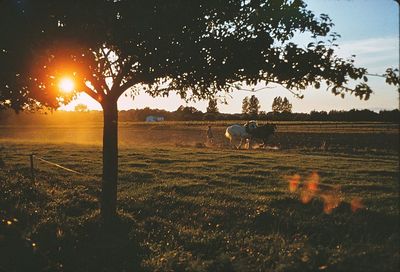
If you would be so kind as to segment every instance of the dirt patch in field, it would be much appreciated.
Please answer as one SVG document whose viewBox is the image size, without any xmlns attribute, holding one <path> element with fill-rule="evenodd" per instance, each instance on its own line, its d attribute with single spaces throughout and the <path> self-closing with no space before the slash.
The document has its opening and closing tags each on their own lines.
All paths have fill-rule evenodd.
<svg viewBox="0 0 400 272">
<path fill-rule="evenodd" d="M 352 133 L 334 132 L 330 133 L 314 132 L 293 132 L 279 131 L 279 128 L 277 133 L 271 137 L 265 148 L 254 142 L 253 149 L 269 151 L 293 149 L 306 149 L 326 151 L 371 152 L 392 152 L 396 153 L 399 148 L 398 134 L 388 133 Z M 207 140 L 206 134 L 207 126 L 191 126 L 187 127 L 181 126 L 144 126 L 121 126 L 119 129 L 119 145 L 123 147 L 146 146 L 167 146 L 224 149 L 233 149 L 224 135 L 226 127 L 213 127 L 214 143 L 210 144 Z M 102 145 L 102 128 L 98 126 L 96 127 L 79 127 L 75 128 L 67 127 L 9 127 L 5 129 L 0 129 L 0 140 L 7 141 L 14 141 L 46 143 L 74 143 L 79 144 Z"/>
</svg>

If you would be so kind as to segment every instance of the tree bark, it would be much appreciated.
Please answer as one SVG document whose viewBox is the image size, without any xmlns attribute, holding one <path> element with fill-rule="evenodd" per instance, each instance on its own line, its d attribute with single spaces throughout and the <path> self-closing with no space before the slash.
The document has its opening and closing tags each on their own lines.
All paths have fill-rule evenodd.
<svg viewBox="0 0 400 272">
<path fill-rule="evenodd" d="M 100 198 L 101 208 L 101 216 L 105 224 L 108 225 L 114 221 L 116 217 L 117 191 L 118 171 L 118 118 L 117 101 L 108 101 L 102 103 L 104 120 L 103 133 L 103 162 L 102 185 L 101 200 Z"/>
</svg>

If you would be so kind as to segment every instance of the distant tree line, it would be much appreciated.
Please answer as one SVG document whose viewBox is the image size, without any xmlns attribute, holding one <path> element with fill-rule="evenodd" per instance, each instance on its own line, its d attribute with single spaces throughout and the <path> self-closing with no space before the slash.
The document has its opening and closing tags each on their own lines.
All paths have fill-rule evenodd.
<svg viewBox="0 0 400 272">
<path fill-rule="evenodd" d="M 346 121 L 350 122 L 361 121 L 365 121 L 388 122 L 399 123 L 399 109 L 389 110 L 383 110 L 376 112 L 366 109 L 362 110 L 352 109 L 348 111 L 339 110 L 323 111 L 312 111 L 309 113 L 300 113 L 282 112 L 278 113 L 274 112 L 270 112 L 264 115 L 259 116 L 261 120 L 289 121 Z"/>
<path fill-rule="evenodd" d="M 248 120 L 253 119 L 257 120 L 278 121 L 347 121 L 351 122 L 358 121 L 370 121 L 399 123 L 399 109 L 375 112 L 367 109 L 361 110 L 354 109 L 347 111 L 330 110 L 329 112 L 325 111 L 312 111 L 309 113 L 294 113 L 285 111 L 279 112 L 268 112 L 260 111 L 256 114 L 242 113 L 220 113 L 216 107 L 212 109 L 212 112 L 203 112 L 191 106 L 180 106 L 176 111 L 170 111 L 149 108 L 125 110 L 119 112 L 119 118 L 121 122 L 134 121 L 145 121 L 147 116 L 156 116 L 163 117 L 165 121 L 183 121 L 226 120 Z M 102 118 L 102 113 L 98 111 L 67 112 L 57 111 L 45 114 L 38 114 L 24 113 L 16 114 L 12 111 L 2 111 L 0 114 L 0 124 L 39 124 L 43 123 L 50 124 L 76 123 L 87 122 L 101 122 Z"/>
<path fill-rule="evenodd" d="M 216 120 L 247 120 L 252 119 L 259 120 L 282 121 L 365 121 L 369 121 L 390 122 L 399 123 L 399 110 L 384 110 L 376 112 L 367 109 L 361 110 L 354 109 L 347 111 L 330 110 L 329 112 L 325 111 L 312 111 L 308 113 L 276 112 L 267 112 L 260 111 L 257 115 L 245 113 L 236 113 L 232 114 L 215 112 L 216 113 L 203 112 L 191 107 L 180 106 L 176 111 L 169 112 L 169 111 L 147 108 L 134 110 L 122 111 L 120 113 L 120 121 L 144 121 L 146 117 L 150 115 L 161 116 L 170 121 L 185 121 Z"/>
</svg>

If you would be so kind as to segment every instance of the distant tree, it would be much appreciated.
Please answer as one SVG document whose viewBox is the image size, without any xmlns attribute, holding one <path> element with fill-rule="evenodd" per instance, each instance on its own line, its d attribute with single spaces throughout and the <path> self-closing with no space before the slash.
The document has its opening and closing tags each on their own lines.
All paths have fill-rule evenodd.
<svg viewBox="0 0 400 272">
<path fill-rule="evenodd" d="M 88 110 L 88 106 L 84 104 L 77 104 L 74 109 L 76 112 L 87 112 Z"/>
<path fill-rule="evenodd" d="M 217 105 L 217 99 L 210 99 L 208 105 L 208 106 L 206 110 L 206 112 L 210 114 L 214 114 L 219 113 L 219 111 Z"/>
<path fill-rule="evenodd" d="M 272 111 L 275 113 L 280 113 L 281 111 L 282 99 L 279 95 L 278 97 L 275 97 L 272 104 Z"/>
<path fill-rule="evenodd" d="M 39 107 L 56 108 L 70 100 L 73 95 L 59 93 L 58 84 L 60 78 L 66 75 L 74 79 L 76 92 L 85 92 L 102 106 L 104 118 L 103 135 L 103 162 L 101 202 L 101 216 L 107 223 L 116 218 L 118 167 L 118 115 L 117 100 L 125 91 L 130 91 L 133 97 L 143 90 L 153 96 L 165 96 L 174 91 L 184 98 L 208 99 L 221 91 L 226 93 L 234 91 L 235 83 L 245 82 L 251 84 L 276 82 L 296 93 L 310 86 L 318 86 L 322 80 L 336 96 L 349 92 L 362 99 L 368 99 L 372 91 L 366 83 L 360 81 L 367 73 L 367 69 L 355 67 L 353 60 L 342 59 L 335 54 L 337 34 L 330 32 L 333 24 L 327 14 L 316 15 L 308 9 L 304 0 L 282 1 L 260 0 L 192 1 L 172 0 L 166 1 L 90 0 L 26 1 L 2 0 L 0 6 L 0 108 L 12 108 L 16 110 L 33 110 Z M 297 32 L 308 34 L 312 41 L 306 47 L 298 45 L 292 39 Z M 352 88 L 353 79 L 357 81 Z"/>
<path fill-rule="evenodd" d="M 283 101 L 283 112 L 290 113 L 292 112 L 292 105 L 286 97 L 285 97 Z"/>
<path fill-rule="evenodd" d="M 242 104 L 242 114 L 246 114 L 245 115 L 249 113 L 249 100 L 247 96 L 243 99 Z"/>
<path fill-rule="evenodd" d="M 258 119 L 261 120 L 267 120 L 267 112 L 265 111 L 260 111 L 258 115 Z"/>
<path fill-rule="evenodd" d="M 286 97 L 283 98 L 283 99 L 279 96 L 277 97 L 275 97 L 272 104 L 272 111 L 275 113 L 291 113 L 292 111 L 292 105 Z"/>
<path fill-rule="evenodd" d="M 386 111 L 388 110 L 380 111 L 379 113 L 381 121 L 397 123 L 398 125 L 400 122 L 400 113 L 399 109 L 394 109 L 396 110 Z"/>
<path fill-rule="evenodd" d="M 258 98 L 254 95 L 252 95 L 249 100 L 248 113 L 251 117 L 252 118 L 256 118 L 258 115 L 258 111 L 259 113 L 260 106 Z"/>
<path fill-rule="evenodd" d="M 325 111 L 316 111 L 314 110 L 310 112 L 310 120 L 313 121 L 324 121 L 328 120 L 328 113 Z"/>
<path fill-rule="evenodd" d="M 207 106 L 206 112 L 203 117 L 204 120 L 215 120 L 220 117 L 219 111 L 217 105 L 217 99 L 209 99 L 208 108 Z"/>
<path fill-rule="evenodd" d="M 190 106 L 185 106 L 181 105 L 174 113 L 175 120 L 183 120 L 187 121 L 194 120 L 202 120 L 203 118 L 203 113 L 194 107 Z"/>
</svg>

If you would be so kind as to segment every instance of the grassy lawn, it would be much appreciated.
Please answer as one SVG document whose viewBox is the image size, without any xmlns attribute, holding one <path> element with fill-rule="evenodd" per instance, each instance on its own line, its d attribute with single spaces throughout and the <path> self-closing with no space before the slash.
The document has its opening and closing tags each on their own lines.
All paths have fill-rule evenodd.
<svg viewBox="0 0 400 272">
<path fill-rule="evenodd" d="M 103 232 L 99 223 L 98 204 L 101 174 L 101 148 L 97 146 L 62 144 L 47 145 L 0 142 L 2 166 L 0 173 L 0 214 L 2 221 L 0 232 L 1 268 L 6 271 L 24 271 L 28 266 L 31 271 L 142 271 L 396 271 L 399 266 L 399 179 L 398 156 L 391 153 L 341 153 L 317 150 L 237 151 L 227 149 L 160 147 L 125 147 L 120 150 L 119 211 L 121 220 L 112 234 Z M 29 156 L 32 152 L 43 158 L 81 172 L 87 176 L 73 174 L 36 160 L 36 182 L 30 181 Z M 302 203 L 307 181 L 316 172 L 320 180 L 308 203 Z M 290 192 L 288 180 L 296 173 L 301 177 L 298 191 Z M 326 204 L 332 204 L 334 198 L 333 210 L 326 209 Z"/>
</svg>

